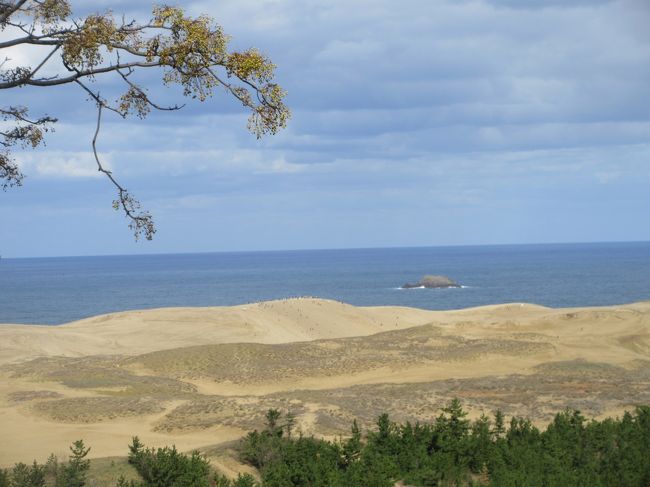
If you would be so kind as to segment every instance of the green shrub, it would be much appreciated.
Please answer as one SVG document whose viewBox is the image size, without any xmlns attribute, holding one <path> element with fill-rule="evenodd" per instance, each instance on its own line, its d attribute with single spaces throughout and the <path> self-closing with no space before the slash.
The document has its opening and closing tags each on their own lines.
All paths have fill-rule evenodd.
<svg viewBox="0 0 650 487">
<path fill-rule="evenodd" d="M 196 451 L 192 452 L 189 456 L 178 452 L 174 446 L 155 449 L 151 448 L 147 449 L 141 444 L 138 438 L 134 437 L 132 443 L 129 447 L 129 461 L 136 469 L 143 479 L 145 487 L 210 487 L 210 471 L 209 462 L 200 454 Z"/>
</svg>

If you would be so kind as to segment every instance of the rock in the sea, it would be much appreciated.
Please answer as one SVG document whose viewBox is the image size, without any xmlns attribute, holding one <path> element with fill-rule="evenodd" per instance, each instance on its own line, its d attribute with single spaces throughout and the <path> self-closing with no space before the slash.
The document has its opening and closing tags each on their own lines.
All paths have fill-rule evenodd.
<svg viewBox="0 0 650 487">
<path fill-rule="evenodd" d="M 431 275 L 425 276 L 416 283 L 407 283 L 402 286 L 403 289 L 416 288 L 458 288 L 462 286 L 445 276 Z"/>
</svg>

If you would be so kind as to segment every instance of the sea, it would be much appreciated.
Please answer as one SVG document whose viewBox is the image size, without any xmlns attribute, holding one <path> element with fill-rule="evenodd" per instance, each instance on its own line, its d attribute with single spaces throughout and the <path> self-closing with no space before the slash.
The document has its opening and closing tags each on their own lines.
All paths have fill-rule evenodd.
<svg viewBox="0 0 650 487">
<path fill-rule="evenodd" d="M 616 243 L 514 245 L 280 251 L 152 255 L 0 259 L 0 323 L 14 323 L 56 325 L 96 315 L 125 310 L 181 306 L 209 306 L 232 305 L 302 296 L 325 298 L 363 306 L 392 305 L 444 310 L 500 303 L 524 302 L 553 307 L 602 306 L 650 300 L 650 242 Z M 400 289 L 404 283 L 417 281 L 426 274 L 446 275 L 460 284 L 461 288 L 439 289 Z"/>
</svg>

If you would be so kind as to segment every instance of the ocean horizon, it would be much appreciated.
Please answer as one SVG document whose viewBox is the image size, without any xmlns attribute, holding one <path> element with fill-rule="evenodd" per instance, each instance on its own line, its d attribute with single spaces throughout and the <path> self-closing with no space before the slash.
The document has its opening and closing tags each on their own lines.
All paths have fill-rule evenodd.
<svg viewBox="0 0 650 487">
<path fill-rule="evenodd" d="M 621 304 L 650 299 L 650 242 L 607 242 L 603 243 L 572 243 L 304 250 L 245 251 L 183 254 L 151 254 L 63 257 L 1 258 L 0 263 L 0 323 L 18 323 L 55 325 L 101 314 L 138 309 L 185 306 L 222 306 L 302 296 L 311 296 L 363 306 L 403 306 L 441 310 L 514 302 L 525 302 L 553 307 L 598 306 Z M 399 289 L 404 283 L 416 281 L 426 274 L 445 275 L 459 283 L 463 288 L 437 289 Z"/>
</svg>

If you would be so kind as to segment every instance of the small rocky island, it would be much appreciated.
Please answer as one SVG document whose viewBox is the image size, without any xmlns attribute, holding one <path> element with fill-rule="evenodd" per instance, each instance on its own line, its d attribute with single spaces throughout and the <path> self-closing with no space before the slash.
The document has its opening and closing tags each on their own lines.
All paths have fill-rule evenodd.
<svg viewBox="0 0 650 487">
<path fill-rule="evenodd" d="M 433 275 L 426 275 L 420 279 L 417 283 L 407 283 L 402 286 L 402 289 L 421 288 L 460 288 L 461 285 L 452 280 L 445 276 Z"/>
</svg>

